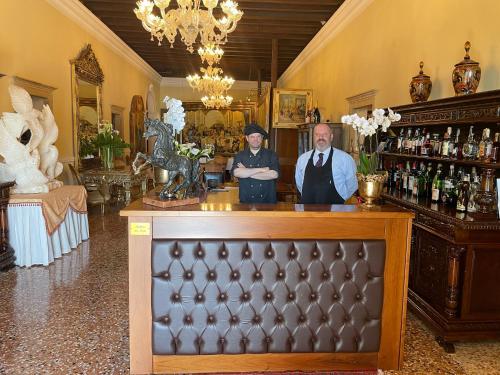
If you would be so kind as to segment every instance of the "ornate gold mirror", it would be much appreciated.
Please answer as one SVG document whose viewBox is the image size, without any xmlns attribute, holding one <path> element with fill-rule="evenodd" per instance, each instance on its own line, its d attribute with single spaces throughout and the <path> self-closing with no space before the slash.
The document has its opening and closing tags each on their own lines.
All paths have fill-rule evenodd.
<svg viewBox="0 0 500 375">
<path fill-rule="evenodd" d="M 102 120 L 102 85 L 104 80 L 104 76 L 90 44 L 87 44 L 79 53 L 75 59 L 71 60 L 72 96 L 73 124 L 73 146 L 75 163 L 76 167 L 80 165 L 80 159 L 87 157 L 86 146 L 90 139 L 97 135 L 99 122 Z"/>
</svg>

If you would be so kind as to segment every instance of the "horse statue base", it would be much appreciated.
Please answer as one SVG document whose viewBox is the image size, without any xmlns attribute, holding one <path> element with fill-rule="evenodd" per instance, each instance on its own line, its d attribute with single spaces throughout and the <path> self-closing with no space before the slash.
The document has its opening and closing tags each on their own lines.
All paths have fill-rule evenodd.
<svg viewBox="0 0 500 375">
<path fill-rule="evenodd" d="M 162 208 L 166 208 L 197 204 L 204 202 L 206 198 L 206 192 L 201 192 L 200 196 L 190 197 L 178 199 L 175 197 L 172 199 L 160 199 L 160 193 L 161 187 L 150 191 L 147 195 L 142 198 L 144 204 L 150 205 Z"/>
</svg>

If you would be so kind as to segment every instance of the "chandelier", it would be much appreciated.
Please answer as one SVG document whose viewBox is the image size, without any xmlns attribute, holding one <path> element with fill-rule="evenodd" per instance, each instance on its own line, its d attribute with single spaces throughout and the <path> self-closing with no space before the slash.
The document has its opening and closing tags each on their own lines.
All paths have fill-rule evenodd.
<svg viewBox="0 0 500 375">
<path fill-rule="evenodd" d="M 170 4 L 170 0 L 141 0 L 136 3 L 137 7 L 134 12 L 146 30 L 151 33 L 151 40 L 157 39 L 160 46 L 164 37 L 168 40 L 172 49 L 178 31 L 182 41 L 187 46 L 187 50 L 192 53 L 194 51 L 193 45 L 200 34 L 201 45 L 207 45 L 210 43 L 223 44 L 227 41 L 227 35 L 234 31 L 243 14 L 238 8 L 238 3 L 231 0 L 222 1 L 220 4 L 224 16 L 218 19 L 213 15 L 213 11 L 217 6 L 220 0 L 176 0 L 178 8 L 166 10 Z M 159 10 L 161 17 L 153 13 L 155 5 Z M 207 9 L 201 9 L 201 1 L 203 4 Z"/>
<path fill-rule="evenodd" d="M 226 76 L 222 77 L 223 70 L 221 68 L 210 66 L 205 68 L 203 67 L 199 70 L 204 74 L 201 77 L 197 74 L 187 76 L 186 78 L 191 88 L 195 89 L 201 92 L 206 92 L 210 96 L 221 96 L 225 92 L 229 90 L 235 82 L 233 78 Z"/>
<path fill-rule="evenodd" d="M 213 43 L 208 43 L 205 47 L 201 47 L 198 49 L 198 53 L 201 57 L 202 63 L 206 63 L 210 66 L 211 66 L 218 63 L 222 57 L 224 53 L 224 51 L 218 46 Z"/>
<path fill-rule="evenodd" d="M 205 106 L 205 107 L 210 108 L 214 108 L 216 109 L 228 107 L 230 106 L 233 100 L 234 99 L 230 96 L 224 95 L 213 95 L 209 96 L 205 96 L 201 98 L 201 100 Z"/>
</svg>

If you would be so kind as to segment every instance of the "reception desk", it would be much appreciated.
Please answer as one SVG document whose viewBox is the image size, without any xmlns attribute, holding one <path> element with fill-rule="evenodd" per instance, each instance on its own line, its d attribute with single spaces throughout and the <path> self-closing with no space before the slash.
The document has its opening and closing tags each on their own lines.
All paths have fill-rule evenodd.
<svg viewBox="0 0 500 375">
<path fill-rule="evenodd" d="M 297 205 L 286 203 L 271 205 L 245 205 L 235 203 L 236 191 L 209 193 L 206 203 L 169 209 L 161 209 L 135 201 L 120 213 L 128 217 L 129 238 L 130 373 L 200 373 L 282 371 L 304 371 L 398 369 L 402 366 L 403 354 L 411 225 L 413 214 L 393 206 L 382 206 L 368 211 L 356 206 Z"/>
</svg>

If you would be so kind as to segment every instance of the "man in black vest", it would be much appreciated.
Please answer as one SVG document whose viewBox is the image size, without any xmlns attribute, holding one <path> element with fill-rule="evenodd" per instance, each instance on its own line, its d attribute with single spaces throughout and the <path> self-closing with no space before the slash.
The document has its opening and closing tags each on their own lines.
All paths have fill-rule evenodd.
<svg viewBox="0 0 500 375">
<path fill-rule="evenodd" d="M 313 137 L 314 149 L 303 154 L 299 158 L 297 162 L 295 174 L 296 185 L 301 195 L 300 203 L 307 204 L 343 204 L 358 188 L 356 176 L 356 165 L 352 157 L 348 154 L 331 146 L 333 138 L 333 134 L 328 124 L 317 124 L 313 130 Z"/>
<path fill-rule="evenodd" d="M 268 134 L 263 128 L 256 124 L 245 125 L 244 131 L 245 137 L 248 143 L 248 147 L 236 155 L 234 159 L 232 174 L 239 179 L 239 197 L 241 203 L 276 203 L 276 181 L 279 175 L 279 161 L 275 152 L 261 147 L 263 140 L 267 138 Z"/>
</svg>

